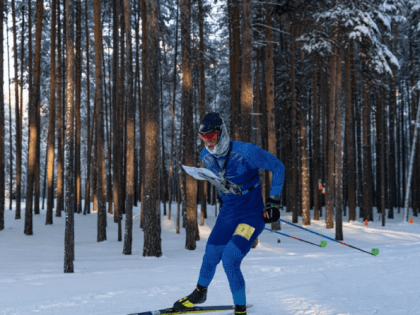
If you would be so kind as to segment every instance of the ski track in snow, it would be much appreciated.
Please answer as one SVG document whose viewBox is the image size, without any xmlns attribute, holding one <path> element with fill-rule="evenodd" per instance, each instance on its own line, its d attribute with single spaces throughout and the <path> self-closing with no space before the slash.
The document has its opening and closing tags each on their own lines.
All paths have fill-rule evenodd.
<svg viewBox="0 0 420 315">
<path fill-rule="evenodd" d="M 143 233 L 139 227 L 140 218 L 138 206 L 134 209 L 133 232 L 133 250 L 130 256 L 122 255 L 123 242 L 117 242 L 117 226 L 113 222 L 113 215 L 108 214 L 107 241 L 96 243 L 97 213 L 86 215 L 75 214 L 75 273 L 63 274 L 65 214 L 60 218 L 54 217 L 54 225 L 45 226 L 45 211 L 33 217 L 33 236 L 24 236 L 24 210 L 21 220 L 15 220 L 15 210 L 5 210 L 5 230 L 0 232 L 0 315 L 20 314 L 65 315 L 113 314 L 118 315 L 169 307 L 178 299 L 190 293 L 196 285 L 205 245 L 215 221 L 214 208 L 209 205 L 205 226 L 200 227 L 200 240 L 195 251 L 186 251 L 185 246 L 185 230 L 181 228 L 181 233 L 176 235 L 176 204 L 172 204 L 173 214 L 171 222 L 162 215 L 162 245 L 163 257 L 142 257 Z M 248 254 L 241 266 L 246 283 L 247 302 L 255 305 L 247 311 L 253 315 L 277 315 L 288 314 L 339 315 L 358 314 L 411 315 L 420 314 L 420 273 L 418 263 L 420 259 L 420 218 L 414 217 L 414 224 L 402 223 L 402 214 L 395 213 L 395 219 L 387 221 L 386 226 L 382 227 L 380 221 L 370 222 L 367 228 L 361 220 L 347 223 L 347 216 L 343 217 L 344 242 L 370 252 L 371 248 L 379 248 L 380 254 L 375 257 L 329 240 L 327 248 L 320 248 L 265 231 L 259 238 L 260 244 Z M 220 263 L 210 289 L 205 305 L 232 304 L 232 298 L 223 268 Z M 318 244 L 323 239 L 315 235 L 282 223 L 282 232 Z M 330 237 L 335 238 L 335 229 L 326 230 L 324 218 L 319 221 L 312 221 L 308 228 Z M 282 210 L 282 218 L 291 222 L 291 215 Z M 233 311 L 213 313 L 219 315 L 232 315 Z"/>
</svg>

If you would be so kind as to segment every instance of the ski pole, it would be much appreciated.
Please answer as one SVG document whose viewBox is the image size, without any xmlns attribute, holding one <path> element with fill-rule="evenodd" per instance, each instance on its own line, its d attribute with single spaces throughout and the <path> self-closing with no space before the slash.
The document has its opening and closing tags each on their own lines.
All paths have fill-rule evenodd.
<svg viewBox="0 0 420 315">
<path fill-rule="evenodd" d="M 326 241 L 321 241 L 320 245 L 307 241 L 294 237 L 284 233 L 273 230 L 266 228 L 263 229 L 273 232 L 271 233 L 274 233 L 279 234 L 284 236 L 292 238 L 296 240 L 311 244 L 322 248 L 326 247 L 327 243 Z"/>
<path fill-rule="evenodd" d="M 328 239 L 343 245 L 350 247 L 369 254 L 376 256 L 379 254 L 379 249 L 375 248 L 372 249 L 371 252 L 366 251 L 361 249 L 345 243 L 334 239 L 319 233 L 302 227 L 287 221 L 280 219 L 278 220 L 280 221 L 299 228 L 305 230 L 309 232 Z"/>
</svg>

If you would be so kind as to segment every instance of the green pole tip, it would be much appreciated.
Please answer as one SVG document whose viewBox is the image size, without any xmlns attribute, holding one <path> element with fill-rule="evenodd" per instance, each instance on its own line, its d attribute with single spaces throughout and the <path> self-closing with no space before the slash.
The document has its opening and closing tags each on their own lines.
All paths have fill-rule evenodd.
<svg viewBox="0 0 420 315">
<path fill-rule="evenodd" d="M 323 248 L 327 246 L 327 242 L 324 240 L 322 240 L 320 244 L 321 247 Z"/>
<path fill-rule="evenodd" d="M 374 247 L 371 251 L 372 255 L 377 256 L 379 253 L 379 249 L 375 248 Z"/>
</svg>

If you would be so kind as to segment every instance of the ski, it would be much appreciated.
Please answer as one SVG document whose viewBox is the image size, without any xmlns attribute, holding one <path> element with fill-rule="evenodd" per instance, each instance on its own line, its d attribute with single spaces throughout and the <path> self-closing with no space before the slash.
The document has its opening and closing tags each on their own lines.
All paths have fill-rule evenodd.
<svg viewBox="0 0 420 315">
<path fill-rule="evenodd" d="M 149 311 L 138 313 L 132 313 L 127 315 L 172 315 L 191 314 L 195 314 L 208 313 L 222 311 L 230 310 L 234 310 L 235 309 L 235 305 L 222 305 L 220 306 L 206 306 L 198 307 L 200 306 L 193 307 L 180 311 L 175 311 L 171 308 L 161 309 L 162 310 Z M 247 304 L 247 308 L 253 307 L 252 306 L 252 304 Z"/>
</svg>

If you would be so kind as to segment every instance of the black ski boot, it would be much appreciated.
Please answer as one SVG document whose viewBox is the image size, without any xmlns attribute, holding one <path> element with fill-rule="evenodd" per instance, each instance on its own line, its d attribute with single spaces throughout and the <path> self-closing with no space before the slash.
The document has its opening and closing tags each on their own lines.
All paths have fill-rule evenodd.
<svg viewBox="0 0 420 315">
<path fill-rule="evenodd" d="M 204 287 L 198 284 L 195 290 L 189 295 L 181 299 L 174 303 L 173 309 L 176 311 L 179 311 L 190 308 L 196 304 L 200 304 L 205 302 L 206 301 L 207 293 L 207 287 Z"/>
<path fill-rule="evenodd" d="M 235 315 L 246 315 L 246 305 L 235 305 Z"/>
</svg>

